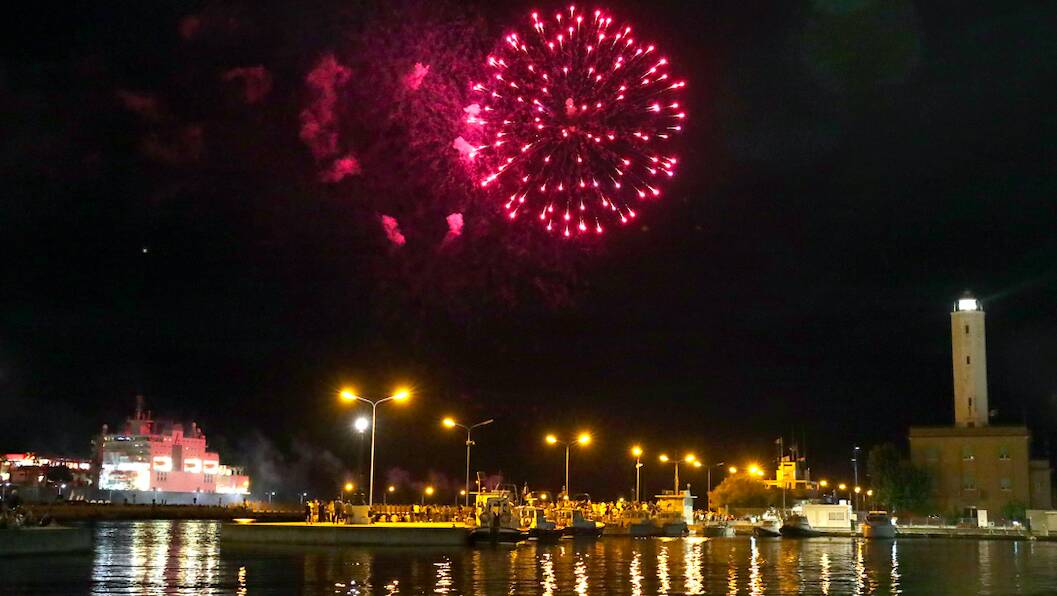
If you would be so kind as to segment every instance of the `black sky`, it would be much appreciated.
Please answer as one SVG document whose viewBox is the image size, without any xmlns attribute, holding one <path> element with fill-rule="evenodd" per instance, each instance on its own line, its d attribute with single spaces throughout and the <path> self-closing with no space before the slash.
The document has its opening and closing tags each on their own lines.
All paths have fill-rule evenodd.
<svg viewBox="0 0 1057 596">
<path fill-rule="evenodd" d="M 230 459 L 253 460 L 253 436 L 263 436 L 287 454 L 300 443 L 350 458 L 354 442 L 334 392 L 346 382 L 377 395 L 406 380 L 419 392 L 411 405 L 387 409 L 379 433 L 383 469 L 398 464 L 419 479 L 429 470 L 459 477 L 461 442 L 436 424 L 442 414 L 498 419 L 479 439 L 479 467 L 557 489 L 562 458 L 542 446 L 543 433 L 592 429 L 598 442 L 574 460 L 577 487 L 609 496 L 632 482 L 625 451 L 634 440 L 656 451 L 688 449 L 714 461 L 766 460 L 779 433 L 805 442 L 818 474 L 849 478 L 849 446 L 904 438 L 908 424 L 946 424 L 952 420 L 948 311 L 960 292 L 969 287 L 986 303 L 991 401 L 1001 422 L 1030 421 L 1043 451 L 1057 430 L 1057 232 L 1054 95 L 1057 55 L 1053 4 L 929 2 L 666 2 L 641 5 L 624 1 L 609 6 L 660 41 L 691 82 L 691 118 L 680 171 L 664 203 L 642 217 L 643 228 L 611 234 L 605 250 L 577 260 L 568 299 L 549 303 L 524 288 L 505 306 L 483 299 L 492 288 L 470 285 L 435 299 L 427 286 L 414 295 L 383 271 L 403 257 L 388 253 L 377 226 L 367 226 L 355 189 L 341 194 L 317 184 L 311 156 L 297 134 L 306 74 L 327 51 L 341 57 L 377 11 L 366 2 L 58 3 L 22 9 L 9 19 L 0 69 L 0 189 L 0 450 L 84 451 L 98 425 L 118 423 L 141 392 L 157 412 L 197 421 Z M 275 81 L 264 100 L 249 106 L 220 73 L 247 65 L 264 65 Z M 451 12 L 478 17 L 494 32 L 532 7 L 482 5 Z M 129 90 L 156 101 L 148 123 L 118 98 Z M 180 34 L 189 15 L 200 24 L 193 40 Z M 655 469 L 647 477 L 655 485 L 668 477 Z M 475 277 L 455 264 L 448 275 Z"/>
</svg>

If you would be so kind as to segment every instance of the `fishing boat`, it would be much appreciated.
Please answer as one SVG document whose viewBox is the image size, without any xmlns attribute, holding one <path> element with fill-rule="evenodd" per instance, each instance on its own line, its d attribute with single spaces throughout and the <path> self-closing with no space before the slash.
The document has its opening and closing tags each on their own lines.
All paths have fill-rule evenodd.
<svg viewBox="0 0 1057 596">
<path fill-rule="evenodd" d="M 783 534 L 780 533 L 781 524 L 779 520 L 773 519 L 766 519 L 753 526 L 752 532 L 753 536 L 760 537 L 779 537 Z"/>
<path fill-rule="evenodd" d="M 470 539 L 473 544 L 488 543 L 509 543 L 514 544 L 528 539 L 528 531 L 520 525 L 521 518 L 516 514 L 510 491 L 502 490 L 477 493 L 475 501 L 477 514 L 477 524 L 470 533 Z"/>
<path fill-rule="evenodd" d="M 860 527 L 860 530 L 864 538 L 879 539 L 890 539 L 896 537 L 896 527 L 887 511 L 869 511 Z"/>
<path fill-rule="evenodd" d="M 558 516 L 558 520 L 563 526 L 564 535 L 579 538 L 596 538 L 602 536 L 606 525 L 603 522 L 594 520 L 586 516 L 584 510 L 579 508 L 559 509 Z"/>
<path fill-rule="evenodd" d="M 821 532 L 813 529 L 809 523 L 807 518 L 801 515 L 793 514 L 787 518 L 785 522 L 781 527 L 779 531 L 782 537 L 795 538 L 804 538 L 821 536 Z"/>
<path fill-rule="evenodd" d="M 564 528 L 558 526 L 556 522 L 546 518 L 546 512 L 543 508 L 538 508 L 532 505 L 527 505 L 519 508 L 521 523 L 521 527 L 527 527 L 529 539 L 534 539 L 538 542 L 553 542 L 561 539 L 564 534 Z"/>
</svg>

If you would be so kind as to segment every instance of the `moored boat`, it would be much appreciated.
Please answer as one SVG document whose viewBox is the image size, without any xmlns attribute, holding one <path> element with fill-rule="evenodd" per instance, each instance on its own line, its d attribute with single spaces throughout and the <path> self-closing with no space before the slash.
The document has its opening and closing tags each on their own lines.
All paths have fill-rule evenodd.
<svg viewBox="0 0 1057 596">
<path fill-rule="evenodd" d="M 805 516 L 795 514 L 788 517 L 779 530 L 782 537 L 799 538 L 816 537 L 822 534 L 818 531 L 813 529 Z"/>
<path fill-rule="evenodd" d="M 520 518 L 516 514 L 508 491 L 479 492 L 476 497 L 477 513 L 477 526 L 470 532 L 470 539 L 472 543 L 516 543 L 528 539 L 528 531 L 520 526 Z"/>
<path fill-rule="evenodd" d="M 896 537 L 896 527 L 888 513 L 885 511 L 870 511 L 865 518 L 863 523 L 859 526 L 864 538 L 879 539 L 890 539 Z"/>
<path fill-rule="evenodd" d="M 753 526 L 752 532 L 753 536 L 760 537 L 779 537 L 782 535 L 780 531 L 781 525 L 778 520 L 764 520 L 758 524 Z"/>
</svg>

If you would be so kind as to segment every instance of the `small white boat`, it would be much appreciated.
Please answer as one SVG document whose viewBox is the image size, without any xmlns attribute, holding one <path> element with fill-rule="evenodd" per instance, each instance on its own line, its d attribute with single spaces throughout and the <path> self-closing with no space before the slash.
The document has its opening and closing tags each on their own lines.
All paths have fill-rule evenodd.
<svg viewBox="0 0 1057 596">
<path fill-rule="evenodd" d="M 889 514 L 885 511 L 870 511 L 860 526 L 860 529 L 864 538 L 879 539 L 890 539 L 896 537 L 896 528 Z"/>
</svg>

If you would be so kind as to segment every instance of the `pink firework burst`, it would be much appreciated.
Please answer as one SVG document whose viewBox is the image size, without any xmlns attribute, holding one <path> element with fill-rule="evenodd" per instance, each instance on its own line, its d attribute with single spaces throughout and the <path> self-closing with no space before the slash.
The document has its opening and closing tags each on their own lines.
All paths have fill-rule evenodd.
<svg viewBox="0 0 1057 596">
<path fill-rule="evenodd" d="M 669 75 L 669 62 L 654 45 L 638 42 L 629 26 L 617 26 L 602 10 L 584 14 L 571 6 L 544 21 L 537 12 L 531 14 L 531 31 L 510 33 L 487 59 L 488 80 L 471 85 L 480 109 L 469 112 L 466 122 L 480 128 L 483 142 L 469 153 L 481 166 L 480 186 L 502 197 L 508 219 L 528 218 L 561 235 L 601 234 L 610 223 L 624 224 L 635 218 L 638 205 L 661 197 L 663 184 L 674 175 L 677 160 L 668 148 L 671 138 L 682 130 L 686 114 L 677 97 L 686 83 Z"/>
</svg>

